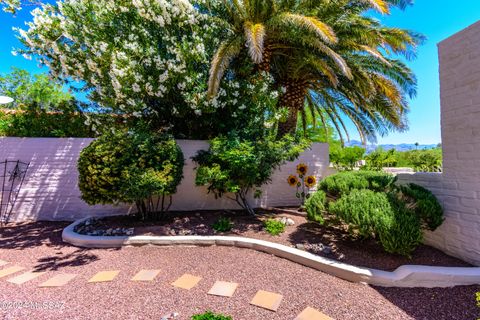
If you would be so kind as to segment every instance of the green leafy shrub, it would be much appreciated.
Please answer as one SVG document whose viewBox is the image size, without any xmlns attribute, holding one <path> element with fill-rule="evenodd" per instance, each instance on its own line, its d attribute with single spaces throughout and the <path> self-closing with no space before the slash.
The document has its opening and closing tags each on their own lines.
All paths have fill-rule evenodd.
<svg viewBox="0 0 480 320">
<path fill-rule="evenodd" d="M 288 135 L 280 140 L 265 139 L 253 141 L 241 139 L 237 136 L 232 135 L 228 137 L 219 137 L 210 141 L 210 147 L 208 151 L 201 151 L 192 159 L 198 164 L 196 172 L 196 185 L 208 187 L 208 192 L 214 193 L 217 198 L 229 193 L 235 194 L 230 198 L 251 214 L 255 214 L 247 200 L 247 196 L 251 190 L 255 189 L 254 196 L 259 197 L 261 193 L 260 188 L 263 184 L 268 183 L 274 170 L 286 161 L 293 161 L 309 144 L 303 140 L 296 140 Z"/>
<path fill-rule="evenodd" d="M 377 193 L 370 190 L 353 190 L 351 193 L 344 195 L 336 201 L 330 203 L 329 211 L 348 224 L 351 229 L 356 231 L 365 238 L 368 238 L 376 234 L 376 227 L 380 225 L 388 225 L 387 220 L 391 218 L 394 214 L 392 207 L 386 194 L 382 193 Z"/>
<path fill-rule="evenodd" d="M 231 320 L 234 319 L 230 316 L 226 316 L 222 314 L 214 314 L 213 312 L 209 311 L 206 312 L 202 314 L 199 314 L 192 316 L 192 320 Z"/>
<path fill-rule="evenodd" d="M 218 232 L 227 232 L 231 230 L 233 226 L 233 223 L 231 219 L 226 217 L 221 217 L 220 219 L 213 224 L 213 229 Z"/>
<path fill-rule="evenodd" d="M 334 146 L 330 152 L 330 160 L 338 170 L 353 170 L 358 162 L 363 158 L 365 153 L 365 149 L 361 147 L 357 146 L 347 147 L 340 147 Z"/>
<path fill-rule="evenodd" d="M 428 190 L 416 184 L 405 185 L 399 186 L 400 192 L 400 196 L 418 216 L 421 220 L 425 227 L 432 231 L 439 227 L 444 222 L 443 209 L 434 195 Z"/>
<path fill-rule="evenodd" d="M 0 136 L 29 137 L 92 137 L 96 136 L 91 127 L 85 125 L 86 118 L 83 114 L 75 112 L 64 112 L 50 113 L 43 111 L 12 111 L 0 110 Z"/>
<path fill-rule="evenodd" d="M 269 219 L 264 222 L 265 231 L 274 236 L 276 236 L 284 232 L 285 230 L 285 224 L 280 221 L 273 219 Z"/>
<path fill-rule="evenodd" d="M 350 194 L 344 195 L 338 200 L 330 204 L 330 212 L 334 214 L 348 225 L 351 231 L 357 233 L 365 238 L 373 237 L 379 240 L 385 251 L 408 256 L 422 242 L 422 235 L 421 226 L 418 217 L 411 211 L 406 208 L 404 203 L 398 200 L 395 194 L 378 193 L 370 190 L 353 190 Z"/>
<path fill-rule="evenodd" d="M 373 171 L 382 171 L 384 167 L 388 167 L 395 166 L 398 161 L 396 157 L 397 153 L 395 149 L 393 149 L 386 151 L 380 147 L 366 156 L 366 164 L 365 169 Z"/>
<path fill-rule="evenodd" d="M 79 186 L 83 198 L 89 205 L 102 204 L 135 203 L 139 212 L 144 217 L 158 211 L 161 207 L 161 211 L 168 210 L 171 198 L 169 204 L 165 204 L 165 197 L 174 194 L 183 176 L 184 157 L 181 150 L 174 139 L 165 134 L 137 131 L 124 132 L 120 131 L 106 134 L 95 140 L 81 152 L 78 163 L 79 177 Z"/>
<path fill-rule="evenodd" d="M 356 189 L 369 189 L 377 191 L 384 191 L 395 182 L 396 178 L 392 175 L 387 173 L 370 171 L 357 171 L 353 172 L 347 171 L 349 172 L 341 172 L 327 177 L 320 182 L 319 188 L 324 191 L 329 195 L 333 197 L 337 197 Z"/>
<path fill-rule="evenodd" d="M 405 203 L 396 199 L 398 199 L 395 194 L 389 194 L 394 215 L 384 220 L 376 227 L 379 240 L 386 252 L 398 254 L 406 256 L 410 256 L 411 254 L 422 241 L 423 237 L 420 221 L 418 217 L 415 213 L 405 207 Z"/>
<path fill-rule="evenodd" d="M 427 150 L 414 150 L 410 151 L 405 155 L 408 161 L 415 171 L 420 172 L 440 172 L 442 167 L 442 150 L 439 148 L 435 149 Z"/>
<path fill-rule="evenodd" d="M 314 221 L 319 223 L 323 223 L 324 221 L 323 215 L 326 210 L 326 193 L 320 190 L 311 195 L 305 202 L 305 208 L 307 213 L 307 217 L 310 221 Z"/>
</svg>

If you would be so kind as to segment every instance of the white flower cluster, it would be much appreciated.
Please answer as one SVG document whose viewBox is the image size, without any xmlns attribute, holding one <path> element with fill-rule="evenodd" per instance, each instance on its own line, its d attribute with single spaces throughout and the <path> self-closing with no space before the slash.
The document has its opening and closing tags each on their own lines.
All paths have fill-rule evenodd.
<svg viewBox="0 0 480 320">
<path fill-rule="evenodd" d="M 26 49 L 16 51 L 26 57 L 36 56 L 42 64 L 48 66 L 52 76 L 65 80 L 73 80 L 83 84 L 85 90 L 89 91 L 91 100 L 108 109 L 120 114 L 129 114 L 135 117 L 142 117 L 153 114 L 162 116 L 188 114 L 194 114 L 198 116 L 218 110 L 231 111 L 231 116 L 240 119 L 242 114 L 261 109 L 273 104 L 279 93 L 271 90 L 273 80 L 269 74 L 263 74 L 258 81 L 235 80 L 231 77 L 222 83 L 217 96 L 210 100 L 206 95 L 210 60 L 217 45 L 222 27 L 200 12 L 188 0 L 64 0 L 56 7 L 48 5 L 32 11 L 33 21 L 27 24 L 28 30 L 17 30 Z M 205 0 L 195 0 L 198 5 Z M 166 107 L 168 112 L 163 113 Z"/>
</svg>

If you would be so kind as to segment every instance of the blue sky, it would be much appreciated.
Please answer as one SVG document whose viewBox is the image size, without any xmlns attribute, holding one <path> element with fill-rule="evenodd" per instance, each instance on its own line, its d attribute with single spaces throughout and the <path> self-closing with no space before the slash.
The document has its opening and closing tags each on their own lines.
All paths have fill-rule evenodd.
<svg viewBox="0 0 480 320">
<path fill-rule="evenodd" d="M 410 131 L 403 133 L 392 133 L 386 137 L 379 139 L 379 143 L 411 143 L 418 142 L 422 144 L 437 143 L 441 141 L 440 132 L 440 110 L 437 43 L 459 31 L 480 19 L 480 0 L 446 1 L 418 0 L 414 6 L 408 8 L 404 11 L 394 10 L 391 15 L 381 18 L 387 25 L 400 27 L 417 31 L 427 36 L 427 42 L 418 49 L 418 58 L 414 61 L 408 63 L 418 77 L 418 96 L 411 103 L 411 110 L 409 117 Z M 11 53 L 12 47 L 18 47 L 19 43 L 12 30 L 13 26 L 24 26 L 24 21 L 29 20 L 30 16 L 27 7 L 14 18 L 8 14 L 0 12 L 0 73 L 8 72 L 11 66 L 27 69 L 35 73 L 46 71 L 39 69 L 35 61 L 29 61 L 20 56 L 14 57 Z M 353 134 L 352 139 L 357 135 Z"/>
</svg>

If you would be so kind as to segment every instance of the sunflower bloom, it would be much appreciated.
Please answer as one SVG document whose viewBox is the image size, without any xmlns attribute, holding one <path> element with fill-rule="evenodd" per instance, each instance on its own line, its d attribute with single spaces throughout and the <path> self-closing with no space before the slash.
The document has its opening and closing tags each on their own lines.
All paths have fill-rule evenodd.
<svg viewBox="0 0 480 320">
<path fill-rule="evenodd" d="M 297 165 L 297 173 L 300 175 L 304 175 L 302 176 L 306 175 L 306 174 L 308 170 L 308 166 L 306 164 L 302 163 L 301 163 Z"/>
<path fill-rule="evenodd" d="M 316 180 L 315 176 L 309 176 L 304 179 L 305 185 L 309 188 L 311 188 L 315 186 L 316 184 Z"/>
<path fill-rule="evenodd" d="M 293 187 L 294 186 L 296 186 L 298 182 L 298 178 L 296 176 L 292 175 L 290 175 L 287 180 L 288 184 Z"/>
</svg>

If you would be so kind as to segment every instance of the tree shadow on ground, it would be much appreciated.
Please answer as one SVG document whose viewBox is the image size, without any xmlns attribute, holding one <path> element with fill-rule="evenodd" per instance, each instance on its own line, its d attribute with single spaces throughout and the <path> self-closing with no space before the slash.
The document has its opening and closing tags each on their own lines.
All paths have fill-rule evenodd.
<svg viewBox="0 0 480 320">
<path fill-rule="evenodd" d="M 23 249 L 38 246 L 59 247 L 68 246 L 68 244 L 64 243 L 61 238 L 61 234 L 64 228 L 70 224 L 69 222 L 28 222 L 30 223 L 7 224 L 6 226 L 0 227 L 0 249 Z"/>
<path fill-rule="evenodd" d="M 89 252 L 88 253 L 89 249 L 78 249 L 73 252 L 65 254 L 60 252 L 55 256 L 42 257 L 37 260 L 38 264 L 34 266 L 34 271 L 56 271 L 62 268 L 67 267 L 72 267 L 86 265 L 92 262 L 99 260 L 98 256 Z"/>
<path fill-rule="evenodd" d="M 91 252 L 95 249 L 83 248 L 77 248 L 62 241 L 62 232 L 64 228 L 70 224 L 70 222 L 31 222 L 29 223 L 10 224 L 0 228 L 0 249 L 5 250 L 22 250 L 37 247 L 49 247 L 45 251 L 49 253 L 44 256 L 38 258 L 33 270 L 37 271 L 58 270 L 65 267 L 72 267 L 84 265 L 99 260 L 98 256 Z M 119 248 L 112 248 L 104 250 L 119 250 Z M 61 250 L 66 248 L 68 252 Z M 51 253 L 53 248 L 54 254 Z"/>
</svg>

